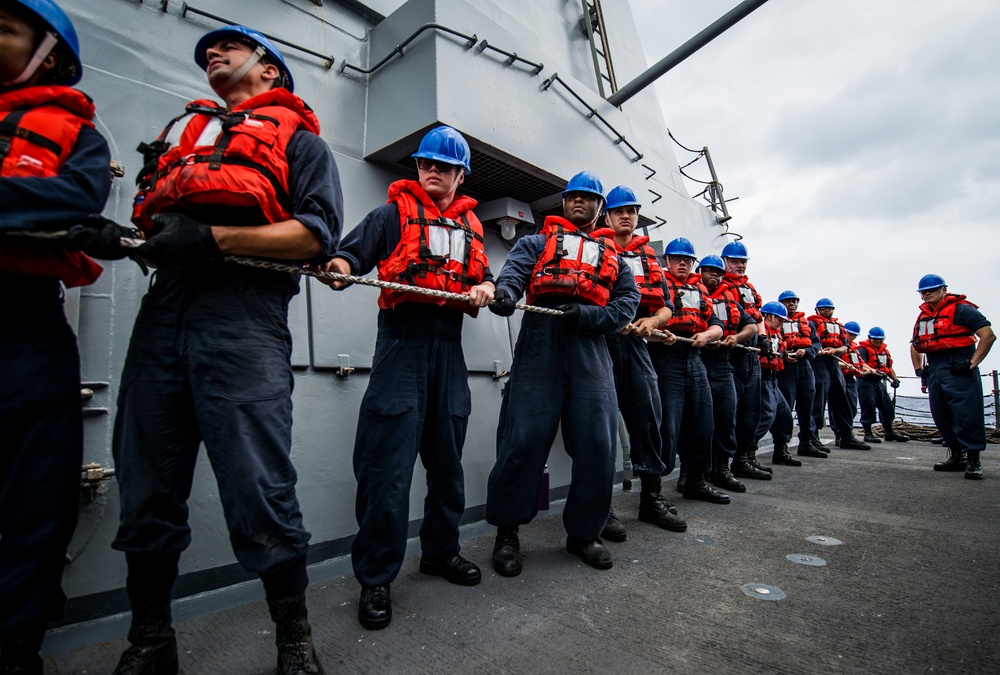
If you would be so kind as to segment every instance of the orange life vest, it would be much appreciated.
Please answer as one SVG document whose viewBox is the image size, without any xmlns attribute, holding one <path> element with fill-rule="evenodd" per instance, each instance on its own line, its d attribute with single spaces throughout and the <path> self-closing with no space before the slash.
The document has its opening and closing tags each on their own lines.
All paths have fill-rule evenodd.
<svg viewBox="0 0 1000 675">
<path fill-rule="evenodd" d="M 735 335 L 739 331 L 740 317 L 740 304 L 734 296 L 733 289 L 724 283 L 720 283 L 714 291 L 709 291 L 707 297 L 713 301 L 713 313 L 723 324 L 723 336 Z"/>
<path fill-rule="evenodd" d="M 839 348 L 844 346 L 845 340 L 843 331 L 843 327 L 836 319 L 832 317 L 828 319 L 817 314 L 808 317 L 808 321 L 815 323 L 817 335 L 822 346 L 829 348 Z"/>
<path fill-rule="evenodd" d="M 400 212 L 401 240 L 390 256 L 378 263 L 379 279 L 434 290 L 463 294 L 483 280 L 487 264 L 483 241 L 483 227 L 472 211 L 477 204 L 476 199 L 457 195 L 443 214 L 417 181 L 401 180 L 390 184 L 387 200 L 396 204 Z M 403 302 L 421 302 L 450 307 L 476 316 L 479 309 L 464 301 L 440 298 L 401 291 L 383 289 L 379 297 L 379 307 L 389 309 Z"/>
<path fill-rule="evenodd" d="M 649 236 L 634 236 L 629 243 L 620 254 L 622 258 L 631 270 L 640 293 L 639 308 L 651 314 L 664 307 L 663 271 L 655 252 L 648 244 Z"/>
<path fill-rule="evenodd" d="M 617 278 L 619 269 L 618 248 L 614 242 L 614 231 L 609 228 L 596 229 L 588 235 L 581 231 L 569 221 L 559 216 L 546 216 L 541 232 L 546 238 L 544 250 L 533 269 L 526 293 L 527 302 L 533 305 L 539 296 L 559 297 L 599 306 L 606 306 L 610 298 L 611 288 Z"/>
<path fill-rule="evenodd" d="M 848 352 L 841 358 L 857 370 L 843 364 L 839 364 L 844 375 L 857 376 L 861 370 L 862 361 L 859 352 L 859 345 L 855 342 L 851 342 L 847 344 Z"/>
<path fill-rule="evenodd" d="M 758 357 L 762 369 L 776 372 L 784 369 L 784 362 L 783 353 L 785 350 L 785 344 L 780 330 L 773 330 L 768 327 L 765 322 L 759 325 L 758 338 L 762 340 L 770 340 L 773 354 L 766 356 L 762 355 Z"/>
<path fill-rule="evenodd" d="M 78 90 L 64 86 L 37 86 L 18 89 L 0 94 L 0 173 L 3 178 L 48 178 L 56 176 L 74 148 L 81 128 L 85 126 L 93 128 L 94 106 L 88 97 Z M 68 287 L 92 284 L 102 272 L 102 267 L 83 253 L 64 250 L 58 243 L 24 238 L 6 237 L 0 247 L 0 270 L 8 273 L 39 277 L 57 277 Z"/>
<path fill-rule="evenodd" d="M 690 282 L 682 282 L 675 278 L 670 272 L 665 270 L 664 275 L 665 295 L 674 305 L 673 315 L 666 325 L 666 329 L 672 333 L 679 334 L 687 337 L 706 330 L 708 326 L 708 321 L 713 317 L 713 304 L 709 297 L 707 289 L 698 281 Z"/>
<path fill-rule="evenodd" d="M 727 272 L 724 276 L 723 281 L 731 286 L 737 294 L 737 296 L 746 313 L 758 323 L 762 322 L 762 316 L 759 309 L 763 305 L 761 297 L 745 275 L 742 276 Z"/>
<path fill-rule="evenodd" d="M 139 190 L 135 198 L 132 221 L 147 233 L 155 229 L 150 217 L 158 213 L 206 205 L 259 208 L 267 222 L 280 222 L 292 216 L 288 183 L 287 146 L 295 132 L 301 129 L 319 134 L 319 123 L 314 113 L 301 99 L 282 88 L 276 88 L 248 99 L 230 111 L 209 100 L 197 100 L 188 104 L 185 114 L 171 121 L 155 142 L 138 146 L 146 160 L 137 182 Z"/>
<path fill-rule="evenodd" d="M 790 317 L 783 320 L 782 331 L 785 344 L 788 350 L 806 349 L 812 346 L 811 331 L 810 325 L 803 312 L 797 312 Z"/>
<path fill-rule="evenodd" d="M 913 329 L 912 344 L 917 352 L 924 353 L 974 346 L 978 339 L 970 328 L 955 324 L 955 311 L 960 304 L 969 305 L 974 308 L 978 306 L 966 300 L 966 295 L 947 294 L 935 311 L 925 302 L 920 307 L 920 313 Z"/>
<path fill-rule="evenodd" d="M 884 342 L 877 349 L 870 341 L 866 340 L 859 343 L 859 348 L 864 347 L 867 353 L 867 358 L 865 362 L 868 366 L 876 370 L 885 374 L 890 374 L 892 367 L 892 358 Z"/>
</svg>

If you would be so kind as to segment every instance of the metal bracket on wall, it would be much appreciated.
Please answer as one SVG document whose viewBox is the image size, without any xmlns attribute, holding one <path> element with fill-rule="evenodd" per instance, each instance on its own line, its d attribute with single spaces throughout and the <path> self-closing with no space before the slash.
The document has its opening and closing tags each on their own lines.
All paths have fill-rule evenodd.
<svg viewBox="0 0 1000 675">
<path fill-rule="evenodd" d="M 355 369 L 350 364 L 350 356 L 347 354 L 338 354 L 338 360 L 339 366 L 335 372 L 336 377 L 340 379 L 347 379 Z"/>
<path fill-rule="evenodd" d="M 493 360 L 493 369 L 492 378 L 494 381 L 498 381 L 509 374 L 509 370 L 501 370 L 501 362 L 498 360 Z"/>
<path fill-rule="evenodd" d="M 538 75 L 544 67 L 544 64 L 530 61 L 519 56 L 514 52 L 510 52 L 489 44 L 487 40 L 483 39 L 476 48 L 481 52 L 487 49 L 495 51 L 508 57 L 505 61 L 506 65 L 511 65 L 516 62 L 521 62 L 526 64 L 532 66 L 532 74 Z"/>
<path fill-rule="evenodd" d="M 293 43 L 261 31 L 261 34 L 273 41 L 299 51 L 316 57 L 324 61 L 326 69 L 330 69 L 334 64 L 335 60 L 333 56 L 329 55 L 325 55 Z M 211 19 L 227 25 L 238 25 L 238 23 L 191 6 L 185 2 L 182 4 L 181 15 L 183 18 L 187 18 L 187 14 L 190 13 Z M 163 12 L 167 12 L 167 0 L 164 0 L 162 7 Z"/>
</svg>

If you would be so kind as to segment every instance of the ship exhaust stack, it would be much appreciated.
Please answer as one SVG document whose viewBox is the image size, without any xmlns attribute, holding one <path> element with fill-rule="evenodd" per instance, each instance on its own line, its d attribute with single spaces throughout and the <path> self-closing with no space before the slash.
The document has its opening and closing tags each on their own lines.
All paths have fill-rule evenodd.
<svg viewBox="0 0 1000 675">
<path fill-rule="evenodd" d="M 682 45 L 607 98 L 608 102 L 617 107 L 620 106 L 684 60 L 764 4 L 768 0 L 744 0 L 744 1 L 690 39 Z"/>
</svg>

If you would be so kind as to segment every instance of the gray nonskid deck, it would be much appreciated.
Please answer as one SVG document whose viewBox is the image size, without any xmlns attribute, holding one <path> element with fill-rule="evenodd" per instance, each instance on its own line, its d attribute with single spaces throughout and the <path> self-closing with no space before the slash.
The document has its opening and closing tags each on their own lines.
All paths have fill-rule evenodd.
<svg viewBox="0 0 1000 675">
<path fill-rule="evenodd" d="M 984 453 L 985 480 L 976 482 L 929 468 L 944 455 L 939 446 L 913 442 L 877 445 L 872 452 L 833 450 L 830 459 L 805 459 L 803 468 L 775 467 L 774 481 L 748 481 L 749 491 L 725 506 L 683 500 L 668 480 L 663 488 L 690 524 L 687 534 L 671 533 L 637 522 L 638 492 L 616 493 L 613 507 L 630 531 L 626 543 L 609 545 L 616 565 L 607 573 L 591 569 L 563 550 L 565 536 L 558 508 L 521 529 L 524 573 L 512 579 L 496 576 L 490 565 L 492 530 L 483 524 L 464 529 L 463 554 L 483 567 L 483 584 L 467 589 L 418 573 L 418 555 L 409 556 L 392 588 L 394 617 L 389 629 L 373 632 L 362 629 L 356 619 L 358 588 L 346 559 L 310 568 L 309 610 L 317 646 L 328 672 L 504 673 L 621 672 L 746 672 L 817 673 L 1000 672 L 1000 520 L 995 516 L 1000 488 L 1000 463 L 995 452 Z M 274 671 L 273 630 L 257 583 L 177 603 L 174 611 L 184 673 L 270 673 Z M 124 644 L 127 616 L 59 630 L 46 641 L 46 673 L 110 673 Z M 774 587 L 786 593 L 784 600 L 767 602 L 746 596 L 745 584 Z M 825 566 L 798 565 L 785 558 L 792 553 L 825 560 Z M 815 534 L 843 541 L 841 546 L 823 546 L 806 540 Z"/>
</svg>

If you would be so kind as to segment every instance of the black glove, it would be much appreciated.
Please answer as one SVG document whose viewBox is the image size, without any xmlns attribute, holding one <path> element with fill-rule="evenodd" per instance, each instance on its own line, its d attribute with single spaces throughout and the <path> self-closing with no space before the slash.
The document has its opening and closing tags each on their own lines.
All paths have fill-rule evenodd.
<svg viewBox="0 0 1000 675">
<path fill-rule="evenodd" d="M 759 340 L 759 348 L 761 356 L 769 357 L 773 356 L 774 352 L 773 345 L 770 339 L 764 338 Z"/>
<path fill-rule="evenodd" d="M 926 374 L 926 370 L 923 368 L 918 368 L 916 369 L 915 370 L 915 375 L 919 378 L 923 380 L 924 379 Z"/>
<path fill-rule="evenodd" d="M 506 317 L 512 316 L 516 308 L 516 302 L 506 290 L 502 289 L 498 289 L 495 293 L 493 299 L 488 306 L 491 312 L 499 316 Z"/>
<path fill-rule="evenodd" d="M 575 328 L 578 324 L 580 320 L 582 312 L 579 304 L 575 303 L 568 303 L 554 307 L 563 313 L 558 318 L 568 324 L 571 328 Z"/>
<path fill-rule="evenodd" d="M 890 382 L 890 386 L 894 389 L 898 389 L 899 385 L 900 387 L 900 382 L 897 380 L 893 380 Z"/>
<path fill-rule="evenodd" d="M 131 228 L 119 225 L 114 221 L 95 214 L 88 217 L 70 228 L 64 240 L 66 247 L 72 250 L 81 251 L 96 258 L 108 260 L 119 260 L 128 256 L 134 250 L 122 248 L 121 242 L 122 238 L 138 238 L 137 232 Z"/>
<path fill-rule="evenodd" d="M 971 374 L 971 361 L 970 358 L 951 363 L 950 370 L 952 374 L 958 376 Z"/>
<path fill-rule="evenodd" d="M 159 232 L 137 250 L 138 255 L 159 264 L 186 264 L 221 259 L 223 255 L 211 231 L 211 226 L 196 221 L 186 216 L 178 214 L 158 214 L 152 217 L 153 222 L 160 228 Z"/>
</svg>

